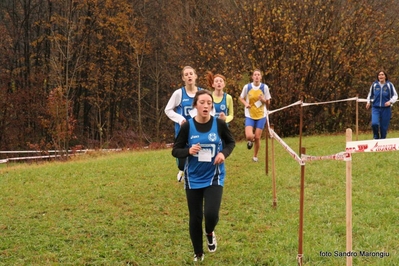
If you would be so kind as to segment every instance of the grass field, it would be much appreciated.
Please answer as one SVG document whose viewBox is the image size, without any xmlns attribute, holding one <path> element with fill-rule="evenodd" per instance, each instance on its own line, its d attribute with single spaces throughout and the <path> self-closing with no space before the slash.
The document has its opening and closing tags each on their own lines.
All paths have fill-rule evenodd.
<svg viewBox="0 0 399 266">
<path fill-rule="evenodd" d="M 182 184 L 176 181 L 177 168 L 170 149 L 130 151 L 113 154 L 95 154 L 82 156 L 63 163 L 57 162 L 38 164 L 0 165 L 0 265 L 192 265 L 192 249 L 188 231 L 188 213 Z M 271 163 L 269 163 L 269 174 L 265 175 L 265 143 L 263 139 L 259 163 L 252 163 L 252 150 L 248 151 L 244 142 L 237 143 L 236 149 L 226 161 L 227 175 L 219 223 L 215 231 L 218 238 L 218 250 L 214 254 L 206 253 L 203 265 L 297 265 L 300 174 L 300 166 L 279 144 L 275 144 L 275 164 L 277 184 L 277 208 L 272 207 Z M 353 265 L 399 265 L 399 162 L 397 152 L 354 154 L 352 163 L 353 185 L 353 251 L 358 254 L 353 259 Z M 315 161 L 305 164 L 305 194 L 303 256 L 304 265 L 346 265 L 346 258 L 338 252 L 345 252 L 346 242 L 345 197 L 345 161 Z M 331 155 L 345 150 L 345 133 L 340 135 L 304 137 L 302 143 L 309 155 Z M 298 138 L 286 138 L 285 142 L 297 153 Z M 371 252 L 382 252 L 383 256 L 361 256 L 360 251 Z M 389 132 L 389 138 L 399 137 L 399 132 Z M 372 136 L 368 134 L 360 135 L 358 139 L 367 139 Z"/>
</svg>

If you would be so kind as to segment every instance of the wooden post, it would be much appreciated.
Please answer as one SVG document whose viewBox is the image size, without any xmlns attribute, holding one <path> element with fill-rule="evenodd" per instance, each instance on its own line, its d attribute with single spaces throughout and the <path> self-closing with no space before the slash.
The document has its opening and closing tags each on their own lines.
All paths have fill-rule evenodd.
<svg viewBox="0 0 399 266">
<path fill-rule="evenodd" d="M 275 153 L 274 142 L 274 138 L 271 138 L 271 145 L 272 163 L 272 184 L 273 202 L 273 207 L 276 207 L 277 205 L 277 201 L 276 184 L 276 177 L 275 160 Z M 271 128 L 274 132 L 274 127 L 275 126 L 271 125 Z"/>
<path fill-rule="evenodd" d="M 302 103 L 303 97 L 301 97 L 300 115 L 300 119 L 299 132 L 299 154 L 301 154 L 302 146 L 302 137 L 303 121 L 303 110 Z"/>
<path fill-rule="evenodd" d="M 268 153 L 269 133 L 268 121 L 267 121 L 265 133 L 265 143 L 266 141 L 265 146 L 265 172 L 267 176 L 268 174 Z"/>
<path fill-rule="evenodd" d="M 299 266 L 302 266 L 303 252 L 303 219 L 304 213 L 303 215 L 304 209 L 304 191 L 305 175 L 304 177 L 305 171 L 305 165 L 301 165 L 301 171 L 300 192 L 300 201 L 299 222 L 299 234 L 298 239 L 299 243 L 298 246 L 298 250 L 297 261 Z M 302 103 L 303 101 L 303 97 L 301 97 L 300 116 L 299 137 L 299 155 L 304 154 L 306 154 L 306 149 L 302 147 L 302 140 L 303 118 L 303 108 Z"/>
<path fill-rule="evenodd" d="M 352 252 L 352 160 L 347 160 L 346 163 L 346 251 L 348 252 Z M 347 128 L 346 133 L 346 142 L 352 141 L 352 130 Z M 348 266 L 352 266 L 352 256 L 346 256 L 346 265 Z"/>
<path fill-rule="evenodd" d="M 356 142 L 358 139 L 358 123 L 359 115 L 358 104 L 359 106 L 358 101 L 358 93 L 356 96 Z"/>
<path fill-rule="evenodd" d="M 305 176 L 305 165 L 301 165 L 301 172 L 300 193 L 300 201 L 299 222 L 299 233 L 298 242 L 299 240 L 298 249 L 298 253 L 297 257 L 298 265 L 302 266 L 303 252 L 303 236 L 304 206 L 304 196 Z M 303 148 L 301 150 L 301 154 L 306 154 L 306 150 L 307 149 Z"/>
</svg>

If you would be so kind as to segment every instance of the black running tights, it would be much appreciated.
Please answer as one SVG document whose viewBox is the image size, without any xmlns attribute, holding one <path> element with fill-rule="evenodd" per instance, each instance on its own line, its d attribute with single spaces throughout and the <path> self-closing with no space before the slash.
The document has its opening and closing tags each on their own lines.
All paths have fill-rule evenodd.
<svg viewBox="0 0 399 266">
<path fill-rule="evenodd" d="M 203 253 L 203 237 L 202 222 L 204 216 L 205 218 L 205 233 L 209 234 L 213 232 L 219 220 L 219 213 L 223 191 L 223 186 L 215 185 L 200 189 L 186 189 L 186 193 L 188 205 L 189 215 L 189 231 L 195 254 Z"/>
</svg>

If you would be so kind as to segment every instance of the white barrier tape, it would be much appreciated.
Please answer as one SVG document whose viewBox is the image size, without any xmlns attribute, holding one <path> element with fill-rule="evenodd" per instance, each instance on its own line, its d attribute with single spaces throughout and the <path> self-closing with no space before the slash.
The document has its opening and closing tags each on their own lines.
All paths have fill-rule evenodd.
<svg viewBox="0 0 399 266">
<path fill-rule="evenodd" d="M 367 152 L 380 152 L 395 151 L 399 150 L 399 138 L 391 138 L 387 139 L 368 140 L 360 141 L 350 141 L 346 143 L 346 152 L 350 153 Z"/>
<path fill-rule="evenodd" d="M 335 160 L 346 161 L 350 161 L 351 159 L 351 154 L 347 152 L 341 152 L 336 154 L 323 156 L 314 156 L 303 154 L 301 156 L 302 160 L 306 162 L 306 161 L 325 160 Z"/>
<path fill-rule="evenodd" d="M 367 99 L 357 99 L 357 102 L 367 102 Z"/>
<path fill-rule="evenodd" d="M 25 160 L 36 159 L 40 159 L 55 158 L 64 157 L 67 155 L 47 155 L 43 156 L 34 156 L 22 157 L 8 158 L 8 161 L 14 161 Z"/>
<path fill-rule="evenodd" d="M 43 151 L 37 150 L 27 150 L 25 151 L 0 151 L 0 154 L 15 154 L 34 153 L 38 154 L 55 153 L 64 153 L 67 151 L 63 150 L 41 150 Z M 122 151 L 123 149 L 118 148 L 116 149 L 97 149 L 99 150 L 93 149 L 83 149 L 71 150 L 73 149 L 68 150 L 68 153 L 82 153 L 98 151 Z"/>
<path fill-rule="evenodd" d="M 39 154 L 54 153 L 65 153 L 65 150 L 30 150 L 27 150 L 23 151 L 0 151 L 0 154 L 15 154 L 33 153 Z M 93 149 L 85 149 L 83 150 L 68 150 L 69 153 L 76 152 L 81 152 L 96 151 Z"/>
<path fill-rule="evenodd" d="M 268 110 L 267 113 L 270 114 L 280 111 L 293 106 L 301 104 L 301 106 L 305 106 L 318 105 L 332 103 L 347 101 L 352 101 L 354 100 L 358 102 L 367 102 L 367 99 L 359 99 L 358 97 L 354 97 L 352 98 L 342 99 L 340 100 L 323 102 L 309 103 L 303 103 L 302 101 L 298 101 L 289 105 L 278 109 L 272 110 Z"/>
<path fill-rule="evenodd" d="M 290 155 L 293 158 L 301 165 L 305 165 L 305 163 L 301 159 L 286 143 L 272 130 L 270 130 L 270 133 L 283 147 Z"/>
<path fill-rule="evenodd" d="M 359 99 L 358 97 L 355 97 L 351 98 L 339 100 L 326 102 L 307 103 L 301 102 L 303 101 L 298 101 L 289 105 L 282 107 L 278 109 L 273 110 L 269 111 L 268 109 L 267 113 L 270 114 L 286 109 L 293 106 L 301 104 L 301 106 L 307 106 L 325 104 L 330 103 L 345 102 L 352 101 L 363 102 L 367 102 L 367 99 Z"/>
<path fill-rule="evenodd" d="M 302 103 L 302 106 L 318 105 L 322 104 L 333 103 L 347 101 L 357 100 L 357 97 L 355 97 L 351 98 L 345 99 L 333 101 L 322 102 L 310 103 Z"/>
<path fill-rule="evenodd" d="M 284 107 L 270 111 L 268 111 L 268 114 L 271 114 L 275 112 L 280 111 L 287 108 L 297 105 L 302 104 L 302 101 L 298 101 L 294 103 Z"/>
</svg>

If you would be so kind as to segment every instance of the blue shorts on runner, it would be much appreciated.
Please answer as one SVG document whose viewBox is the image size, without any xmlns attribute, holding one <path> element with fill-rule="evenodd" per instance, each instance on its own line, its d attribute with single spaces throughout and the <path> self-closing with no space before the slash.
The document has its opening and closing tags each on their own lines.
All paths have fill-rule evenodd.
<svg viewBox="0 0 399 266">
<path fill-rule="evenodd" d="M 250 126 L 256 129 L 261 129 L 263 130 L 265 126 L 266 122 L 266 117 L 262 118 L 263 119 L 256 120 L 246 117 L 245 120 L 245 127 Z"/>
</svg>

